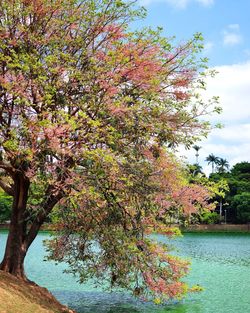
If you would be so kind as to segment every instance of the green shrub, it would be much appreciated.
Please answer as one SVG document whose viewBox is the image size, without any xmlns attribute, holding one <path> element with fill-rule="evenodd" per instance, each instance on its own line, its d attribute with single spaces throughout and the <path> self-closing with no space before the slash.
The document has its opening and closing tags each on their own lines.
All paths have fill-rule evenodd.
<svg viewBox="0 0 250 313">
<path fill-rule="evenodd" d="M 1 191 L 0 192 L 0 223 L 4 222 L 10 219 L 11 213 L 12 197 L 6 194 L 5 192 Z"/>
<path fill-rule="evenodd" d="M 200 222 L 203 224 L 215 224 L 219 222 L 220 221 L 220 217 L 218 213 L 214 212 L 205 212 L 205 214 L 204 212 L 200 218 Z"/>
<path fill-rule="evenodd" d="M 232 205 L 232 207 L 236 208 L 237 221 L 243 223 L 245 223 L 250 222 L 250 192 L 243 192 L 243 193 L 235 195 L 233 198 Z"/>
</svg>

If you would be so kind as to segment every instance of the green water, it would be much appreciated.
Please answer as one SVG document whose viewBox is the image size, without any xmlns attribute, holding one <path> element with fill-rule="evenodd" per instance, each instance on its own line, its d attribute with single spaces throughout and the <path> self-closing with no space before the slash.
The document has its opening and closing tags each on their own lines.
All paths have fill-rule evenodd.
<svg viewBox="0 0 250 313">
<path fill-rule="evenodd" d="M 93 288 L 90 284 L 79 285 L 74 277 L 68 274 L 64 274 L 63 271 L 66 267 L 63 263 L 57 266 L 52 262 L 43 262 L 45 251 L 42 244 L 43 240 L 48 238 L 48 234 L 40 233 L 31 247 L 26 260 L 26 271 L 30 279 L 35 281 L 39 284 L 46 287 L 62 302 L 75 309 L 80 313 L 237 313 L 246 313 L 250 312 L 250 235 L 246 234 L 190 234 L 185 234 L 183 238 L 180 238 L 172 242 L 178 249 L 178 253 L 192 260 L 192 269 L 187 279 L 192 284 L 198 284 L 204 287 L 204 291 L 198 294 L 193 294 L 183 301 L 174 303 L 166 306 L 156 306 L 136 300 L 124 293 L 114 293 L 110 294 Z M 7 234 L 0 231 L 0 259 L 2 256 Z M 166 241 L 167 239 L 163 236 L 157 236 L 158 240 Z"/>
</svg>

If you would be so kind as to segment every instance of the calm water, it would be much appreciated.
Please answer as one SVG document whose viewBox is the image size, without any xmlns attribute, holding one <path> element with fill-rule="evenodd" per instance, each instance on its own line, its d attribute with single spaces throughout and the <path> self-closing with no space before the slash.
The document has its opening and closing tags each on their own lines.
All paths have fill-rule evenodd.
<svg viewBox="0 0 250 313">
<path fill-rule="evenodd" d="M 237 313 L 246 313 L 250 312 L 250 235 L 244 234 L 185 234 L 184 237 L 172 242 L 178 249 L 178 253 L 192 260 L 192 269 L 187 279 L 192 284 L 198 284 L 203 286 L 205 290 L 198 294 L 193 294 L 183 301 L 167 306 L 155 306 L 151 304 L 146 304 L 135 300 L 128 295 L 120 293 L 115 293 L 109 294 L 96 289 L 89 284 L 79 285 L 74 277 L 68 274 L 64 274 L 65 265 L 61 264 L 56 266 L 53 262 L 43 262 L 45 251 L 42 244 L 43 240 L 48 238 L 48 234 L 41 233 L 31 247 L 26 260 L 26 271 L 30 279 L 35 281 L 39 284 L 46 287 L 62 302 L 75 309 L 80 313 Z M 3 254 L 3 250 L 7 235 L 6 233 L 0 231 L 0 259 Z M 166 238 L 162 236 L 157 236 L 158 240 L 166 241 Z"/>
</svg>

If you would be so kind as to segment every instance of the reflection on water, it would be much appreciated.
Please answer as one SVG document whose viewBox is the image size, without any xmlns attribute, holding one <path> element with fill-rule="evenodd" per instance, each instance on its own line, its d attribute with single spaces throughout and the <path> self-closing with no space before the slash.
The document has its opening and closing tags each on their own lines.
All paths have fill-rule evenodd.
<svg viewBox="0 0 250 313">
<path fill-rule="evenodd" d="M 67 298 L 67 302 L 70 307 L 75 309 L 79 313 L 145 313 L 149 313 L 153 312 L 162 313 L 168 312 L 183 313 L 187 313 L 187 304 L 185 302 L 181 303 L 175 302 L 177 303 L 166 305 L 161 305 L 157 306 L 151 303 L 142 302 L 131 297 L 123 294 L 117 293 L 91 292 L 83 292 L 85 293 L 77 292 L 61 291 L 57 291 L 53 294 L 61 301 L 65 301 Z M 188 306 L 192 308 L 192 313 L 199 313 L 201 312 L 197 304 L 193 303 L 189 300 Z"/>
<path fill-rule="evenodd" d="M 141 302 L 126 294 L 122 293 L 107 293 L 95 288 L 89 283 L 82 285 L 78 284 L 75 277 L 71 275 L 62 273 L 66 266 L 64 263 L 57 266 L 52 262 L 43 262 L 45 251 L 42 245 L 43 240 L 48 238 L 48 234 L 40 233 L 31 247 L 26 260 L 25 267 L 30 279 L 35 281 L 39 284 L 48 288 L 62 303 L 66 304 L 80 313 L 213 313 L 246 313 L 250 311 L 250 235 L 246 234 L 185 234 L 184 237 L 171 241 L 176 248 L 176 253 L 192 260 L 192 269 L 189 275 L 186 279 L 190 284 L 199 284 L 205 288 L 204 292 L 197 294 L 192 294 L 185 300 L 162 306 L 156 306 L 152 304 Z M 7 234 L 0 231 L 0 258 L 2 257 Z M 154 239 L 169 242 L 167 238 L 163 236 L 157 235 Z"/>
<path fill-rule="evenodd" d="M 63 300 L 66 298 L 68 299 L 68 304 L 75 309 L 80 313 L 90 313 L 95 312 L 104 313 L 139 313 L 141 308 L 137 306 L 139 306 L 139 302 L 132 298 L 128 296 L 119 294 L 113 294 L 101 292 L 87 292 L 83 293 L 79 292 L 61 292 L 59 291 L 54 293 L 57 298 Z"/>
</svg>

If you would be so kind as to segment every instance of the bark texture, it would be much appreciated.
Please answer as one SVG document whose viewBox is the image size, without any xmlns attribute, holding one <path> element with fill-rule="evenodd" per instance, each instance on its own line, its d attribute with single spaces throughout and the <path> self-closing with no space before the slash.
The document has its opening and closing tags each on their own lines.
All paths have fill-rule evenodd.
<svg viewBox="0 0 250 313">
<path fill-rule="evenodd" d="M 26 255 L 28 248 L 26 242 L 26 230 L 27 222 L 25 219 L 25 215 L 28 197 L 29 184 L 29 180 L 21 173 L 17 171 L 14 177 L 14 190 L 11 221 L 10 224 L 9 233 L 6 245 L 6 248 L 3 260 L 0 266 L 0 270 L 2 270 L 23 279 L 27 279 L 24 272 L 24 259 Z"/>
<path fill-rule="evenodd" d="M 44 196 L 44 200 L 41 204 L 40 209 L 36 216 L 31 218 L 27 209 L 27 204 L 29 193 L 30 182 L 23 172 L 16 171 L 16 172 L 13 176 L 14 185 L 13 186 L 13 200 L 11 220 L 7 242 L 4 256 L 0 266 L 0 270 L 7 272 L 23 280 L 28 280 L 25 274 L 24 267 L 24 260 L 30 246 L 36 237 L 43 223 L 57 202 L 62 198 L 63 194 L 62 192 L 56 192 L 52 185 L 48 186 Z"/>
</svg>

